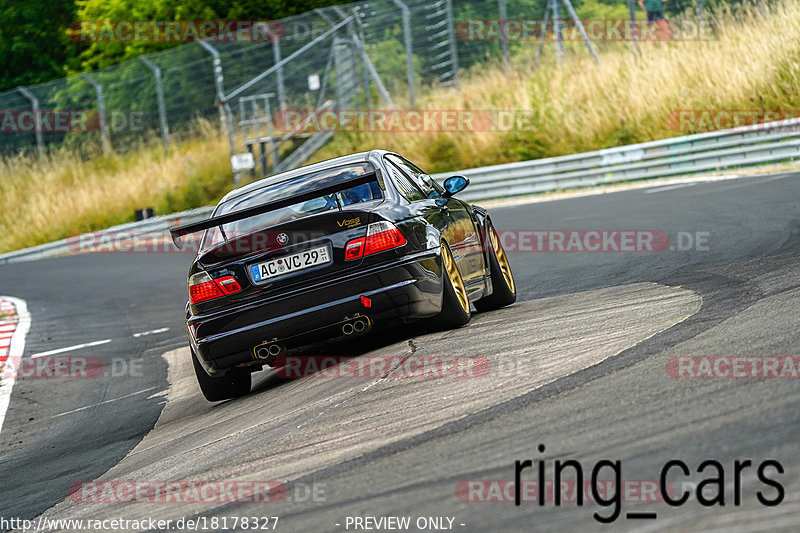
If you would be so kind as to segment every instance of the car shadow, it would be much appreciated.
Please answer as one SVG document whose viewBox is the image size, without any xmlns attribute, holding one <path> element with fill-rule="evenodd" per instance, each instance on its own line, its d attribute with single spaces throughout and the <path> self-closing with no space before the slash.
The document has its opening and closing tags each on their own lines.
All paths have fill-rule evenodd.
<svg viewBox="0 0 800 533">
<path fill-rule="evenodd" d="M 357 357 L 391 345 L 410 340 L 416 336 L 432 332 L 423 322 L 419 322 L 410 322 L 399 325 L 385 325 L 381 327 L 376 327 L 367 334 L 351 338 L 337 338 L 292 352 L 292 355 L 303 356 L 344 357 Z M 266 366 L 261 370 L 252 374 L 253 384 L 250 394 L 260 393 L 278 388 L 283 385 L 302 378 L 275 375 L 280 372 L 281 367 L 272 367 Z"/>
</svg>

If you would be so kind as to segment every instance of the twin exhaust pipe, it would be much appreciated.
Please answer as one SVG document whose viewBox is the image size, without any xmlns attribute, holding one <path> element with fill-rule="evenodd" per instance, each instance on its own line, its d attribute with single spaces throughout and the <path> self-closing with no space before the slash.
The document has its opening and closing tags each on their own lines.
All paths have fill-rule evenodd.
<svg viewBox="0 0 800 533">
<path fill-rule="evenodd" d="M 285 345 L 281 344 L 281 341 L 276 340 L 266 344 L 261 345 L 255 348 L 255 357 L 260 360 L 265 361 L 269 364 L 279 356 L 283 354 L 287 351 Z M 341 326 L 340 330 L 343 335 L 348 337 L 354 334 L 359 334 L 365 332 L 371 324 L 369 319 L 365 316 L 360 316 L 346 320 Z M 330 328 L 336 328 L 335 324 L 330 326 Z"/>
<path fill-rule="evenodd" d="M 284 351 L 284 347 L 282 345 L 275 343 L 266 346 L 262 346 L 256 350 L 256 356 L 260 359 L 265 360 L 270 359 L 274 359 Z"/>
<path fill-rule="evenodd" d="M 361 333 L 366 329 L 368 324 L 367 321 L 361 319 L 357 319 L 350 322 L 345 322 L 342 326 L 341 331 L 345 336 L 349 336 L 355 333 Z"/>
</svg>

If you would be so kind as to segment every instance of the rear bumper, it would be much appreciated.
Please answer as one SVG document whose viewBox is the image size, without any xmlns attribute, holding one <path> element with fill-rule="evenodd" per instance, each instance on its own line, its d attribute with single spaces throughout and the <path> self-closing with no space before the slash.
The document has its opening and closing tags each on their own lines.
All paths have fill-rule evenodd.
<svg viewBox="0 0 800 533">
<path fill-rule="evenodd" d="M 200 362 L 209 374 L 218 375 L 235 366 L 252 363 L 263 363 L 254 356 L 254 347 L 277 339 L 288 348 L 301 346 L 325 337 L 333 337 L 336 330 L 333 326 L 359 315 L 367 317 L 373 325 L 395 319 L 414 319 L 434 316 L 441 310 L 442 280 L 441 262 L 438 248 L 405 256 L 386 264 L 375 266 L 366 271 L 285 296 L 241 303 L 200 315 L 187 315 L 190 341 Z M 372 300 L 370 307 L 366 307 L 362 302 L 362 295 Z"/>
</svg>

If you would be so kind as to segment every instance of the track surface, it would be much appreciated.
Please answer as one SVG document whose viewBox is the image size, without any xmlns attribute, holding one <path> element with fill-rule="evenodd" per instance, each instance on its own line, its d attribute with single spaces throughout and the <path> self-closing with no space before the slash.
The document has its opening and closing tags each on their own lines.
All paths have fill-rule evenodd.
<svg viewBox="0 0 800 533">
<path fill-rule="evenodd" d="M 509 309 L 476 316 L 468 327 L 443 335 L 410 330 L 360 343 L 355 349 L 399 356 L 413 354 L 482 356 L 494 362 L 515 360 L 517 373 L 488 380 L 388 380 L 377 383 L 346 380 L 280 380 L 264 372 L 251 396 L 215 406 L 202 400 L 185 363 L 181 322 L 187 255 L 95 254 L 0 266 L 0 293 L 25 299 L 33 320 L 24 355 L 100 340 L 112 342 L 70 353 L 101 358 L 106 366 L 142 365 L 126 375 L 72 380 L 21 379 L 16 383 L 0 441 L 0 498 L 3 517 L 32 518 L 64 499 L 73 481 L 96 479 L 273 479 L 288 483 L 290 497 L 282 504 L 118 506 L 63 503 L 45 514 L 54 517 L 147 517 L 277 515 L 283 531 L 344 530 L 347 516 L 453 516 L 453 528 L 464 531 L 612 529 L 743 530 L 797 529 L 800 522 L 799 382 L 792 379 L 673 379 L 664 368 L 672 356 L 800 356 L 800 264 L 800 175 L 779 175 L 627 191 L 491 210 L 496 225 L 503 229 L 656 229 L 670 234 L 708 232 L 710 250 L 668 250 L 658 253 L 511 253 L 521 303 Z M 621 517 L 611 526 L 601 526 L 591 515 L 610 511 L 596 506 L 463 502 L 455 489 L 464 480 L 511 480 L 515 459 L 578 459 L 587 471 L 602 458 L 622 461 L 623 480 L 657 480 L 661 465 L 673 458 L 683 459 L 693 471 L 686 479 L 698 483 L 697 465 L 704 459 L 717 459 L 726 467 L 726 506 L 705 508 L 692 501 L 683 506 L 623 503 Z M 759 505 L 754 492 L 764 489 L 750 469 L 743 477 L 743 505 L 732 506 L 733 460 L 750 458 L 756 464 L 770 457 L 782 462 L 786 500 L 774 509 Z M 315 484 L 324 490 L 324 501 L 291 502 L 295 488 Z M 166 405 L 167 366 L 160 354 L 174 348 L 168 356 L 174 387 L 157 428 L 143 441 Z M 657 512 L 655 520 L 625 519 L 631 510 Z M 169 331 L 137 337 L 132 334 L 165 328 Z"/>
</svg>

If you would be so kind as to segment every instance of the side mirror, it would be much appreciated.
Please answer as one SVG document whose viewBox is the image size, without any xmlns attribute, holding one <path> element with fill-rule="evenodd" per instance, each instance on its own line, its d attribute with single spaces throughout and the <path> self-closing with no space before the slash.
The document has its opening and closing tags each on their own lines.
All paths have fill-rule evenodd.
<svg viewBox="0 0 800 533">
<path fill-rule="evenodd" d="M 469 179 L 463 176 L 453 176 L 446 179 L 443 184 L 445 190 L 444 197 L 450 197 L 460 192 L 466 188 L 469 183 Z"/>
</svg>

